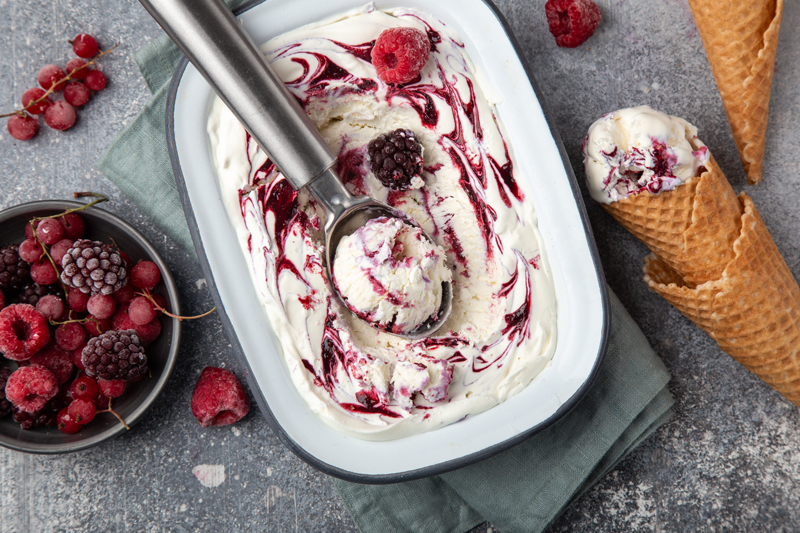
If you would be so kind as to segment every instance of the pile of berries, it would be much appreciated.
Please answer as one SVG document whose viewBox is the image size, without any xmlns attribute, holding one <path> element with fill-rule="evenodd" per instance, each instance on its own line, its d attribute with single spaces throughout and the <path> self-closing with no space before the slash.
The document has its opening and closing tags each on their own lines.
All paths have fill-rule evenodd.
<svg viewBox="0 0 800 533">
<path fill-rule="evenodd" d="M 27 89 L 22 96 L 22 111 L 12 113 L 7 125 L 10 135 L 17 140 L 28 140 L 38 132 L 39 121 L 31 115 L 43 115 L 46 125 L 57 130 L 66 130 L 73 126 L 77 118 L 76 108 L 80 108 L 89 102 L 93 92 L 103 91 L 107 84 L 107 76 L 101 71 L 92 67 L 101 55 L 96 39 L 89 34 L 79 34 L 71 43 L 76 57 L 66 62 L 66 71 L 56 64 L 49 64 L 42 67 L 37 76 L 39 87 Z M 63 100 L 52 101 L 49 96 L 63 90 Z"/>
<path fill-rule="evenodd" d="M 25 228 L 25 241 L 0 248 L 0 354 L 0 407 L 0 417 L 11 414 L 23 429 L 57 425 L 64 433 L 73 433 L 93 420 L 97 412 L 111 411 L 111 399 L 122 396 L 127 385 L 148 377 L 146 347 L 158 338 L 161 331 L 160 317 L 166 306 L 166 298 L 150 292 L 160 283 L 161 273 L 155 262 L 143 261 L 133 264 L 129 255 L 104 242 L 82 239 L 87 226 L 78 212 L 68 211 L 61 215 L 32 220 Z"/>
</svg>

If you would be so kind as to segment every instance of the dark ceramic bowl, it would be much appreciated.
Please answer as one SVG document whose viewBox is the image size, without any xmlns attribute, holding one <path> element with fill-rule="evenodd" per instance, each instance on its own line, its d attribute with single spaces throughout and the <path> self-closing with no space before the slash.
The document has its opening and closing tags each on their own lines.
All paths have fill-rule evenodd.
<svg viewBox="0 0 800 533">
<path fill-rule="evenodd" d="M 93 421 L 74 434 L 64 434 L 55 427 L 24 430 L 8 415 L 0 420 L 0 445 L 23 452 L 43 454 L 54 454 L 72 452 L 88 448 L 128 431 L 111 413 L 99 413 Z M 180 321 L 164 315 L 160 318 L 163 330 L 157 340 L 147 346 L 146 353 L 151 375 L 137 383 L 129 384 L 123 396 L 113 401 L 113 408 L 131 427 L 141 419 L 163 391 L 175 365 L 180 337 Z M 97 207 L 91 207 L 80 213 L 86 223 L 86 232 L 84 238 L 109 242 L 113 239 L 121 249 L 129 254 L 134 265 L 138 260 L 149 260 L 158 265 L 162 275 L 162 280 L 153 292 L 162 294 L 167 300 L 169 310 L 174 314 L 180 314 L 177 289 L 166 265 L 156 251 L 136 229 L 117 217 Z M 20 243 L 24 238 L 24 227 L 32 217 L 54 215 L 85 204 L 71 201 L 49 200 L 23 204 L 0 211 L 0 246 Z M 16 368 L 13 362 L 0 357 L 0 365 Z"/>
</svg>

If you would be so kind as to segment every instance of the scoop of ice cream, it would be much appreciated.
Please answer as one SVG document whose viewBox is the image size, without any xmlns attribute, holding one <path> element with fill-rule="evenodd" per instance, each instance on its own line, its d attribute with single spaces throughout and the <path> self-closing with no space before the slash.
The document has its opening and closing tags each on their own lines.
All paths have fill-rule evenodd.
<svg viewBox="0 0 800 533">
<path fill-rule="evenodd" d="M 587 182 L 591 196 L 598 202 L 608 204 L 646 190 L 654 194 L 672 189 L 694 177 L 709 158 L 707 147 L 697 138 L 697 128 L 682 119 L 654 110 L 647 105 L 619 110 L 605 115 L 591 126 L 582 148 Z"/>
<path fill-rule="evenodd" d="M 382 217 L 370 221 L 351 235 L 342 239 L 337 247 L 333 268 L 334 283 L 349 309 L 361 318 L 387 331 L 395 333 L 409 333 L 438 312 L 442 297 L 442 282 L 451 281 L 451 273 L 445 262 L 445 254 L 442 248 L 432 243 L 421 230 L 398 219 Z"/>
</svg>

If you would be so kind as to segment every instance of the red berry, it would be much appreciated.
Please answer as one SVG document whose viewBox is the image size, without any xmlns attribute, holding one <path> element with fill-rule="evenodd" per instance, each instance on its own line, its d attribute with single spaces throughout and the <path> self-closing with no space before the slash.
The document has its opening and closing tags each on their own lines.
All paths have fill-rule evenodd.
<svg viewBox="0 0 800 533">
<path fill-rule="evenodd" d="M 110 318 L 104 319 L 100 319 L 91 315 L 89 315 L 84 325 L 85 328 L 90 337 L 95 337 L 112 329 L 112 321 Z"/>
<path fill-rule="evenodd" d="M 217 426 L 231 424 L 243 418 L 249 410 L 250 403 L 242 385 L 233 373 L 222 368 L 206 367 L 201 374 L 193 393 L 191 401 L 192 412 L 202 427 Z"/>
<path fill-rule="evenodd" d="M 73 322 L 60 325 L 55 332 L 56 343 L 64 350 L 72 351 L 82 345 L 86 339 L 86 332 L 82 325 L 78 323 Z"/>
<path fill-rule="evenodd" d="M 121 304 L 117 309 L 112 317 L 112 329 L 119 331 L 131 329 L 135 330 L 140 337 L 142 344 L 146 346 L 154 341 L 159 335 L 161 331 L 161 325 L 159 319 L 154 319 L 146 325 L 140 325 L 134 322 L 129 315 L 129 304 Z"/>
<path fill-rule="evenodd" d="M 78 313 L 82 313 L 87 311 L 87 304 L 91 294 L 84 293 L 75 288 L 71 288 L 68 293 L 68 297 L 67 302 L 71 310 L 72 310 Z"/>
<path fill-rule="evenodd" d="M 58 279 L 58 275 L 54 266 L 46 258 L 45 260 L 37 262 L 31 265 L 30 270 L 30 275 L 32 280 L 40 285 L 53 285 Z"/>
<path fill-rule="evenodd" d="M 387 29 L 381 32 L 371 52 L 372 64 L 376 68 L 378 77 L 386 83 L 397 84 L 408 83 L 416 78 L 428 60 L 430 52 L 431 44 L 427 36 L 418 29 L 404 27 Z"/>
<path fill-rule="evenodd" d="M 94 419 L 96 411 L 94 400 L 84 399 L 75 399 L 68 405 L 68 414 L 74 418 L 75 422 L 81 425 L 86 425 Z"/>
<path fill-rule="evenodd" d="M 123 250 L 119 250 L 119 253 L 121 257 L 129 267 L 131 265 L 133 264 L 131 259 L 129 255 L 125 252 Z"/>
<path fill-rule="evenodd" d="M 556 40 L 556 44 L 560 47 L 574 48 L 586 41 L 595 31 L 601 21 L 601 13 L 597 5 L 591 0 L 548 0 L 544 7 L 550 31 Z"/>
<path fill-rule="evenodd" d="M 77 117 L 75 110 L 69 103 L 63 100 L 58 100 L 51 105 L 45 112 L 45 121 L 48 126 L 57 130 L 66 130 L 73 126 Z"/>
<path fill-rule="evenodd" d="M 21 259 L 29 263 L 34 263 L 40 260 L 43 254 L 43 250 L 39 242 L 32 238 L 31 239 L 27 239 L 20 244 L 18 252 Z"/>
<path fill-rule="evenodd" d="M 51 371 L 40 365 L 28 365 L 19 368 L 11 374 L 7 381 L 5 388 L 5 397 L 17 408 L 28 413 L 33 413 L 42 409 L 47 401 L 55 396 L 59 390 L 56 378 Z"/>
<path fill-rule="evenodd" d="M 86 62 L 81 59 L 77 58 L 73 58 L 67 62 L 66 67 L 66 72 L 74 79 L 82 79 L 87 74 L 90 69 L 89 68 L 85 68 Z"/>
<path fill-rule="evenodd" d="M 99 50 L 98 44 L 95 38 L 87 34 L 80 34 L 73 39 L 73 52 L 78 56 L 82 58 L 90 58 L 97 54 Z"/>
<path fill-rule="evenodd" d="M 127 303 L 131 301 L 134 297 L 135 289 L 133 285 L 129 283 L 124 286 L 116 291 L 113 292 L 112 295 L 115 301 L 119 304 Z"/>
<path fill-rule="evenodd" d="M 35 309 L 46 319 L 58 320 L 64 314 L 65 308 L 64 302 L 60 297 L 53 295 L 46 295 L 41 297 L 37 303 Z"/>
<path fill-rule="evenodd" d="M 76 213 L 68 213 L 63 215 L 57 219 L 64 229 L 64 237 L 73 241 L 80 239 L 84 235 L 85 229 L 85 223 L 82 217 Z"/>
<path fill-rule="evenodd" d="M 87 86 L 80 82 L 72 82 L 67 85 L 64 90 L 64 99 L 73 106 L 79 107 L 84 105 L 91 99 L 91 92 L 87 87 Z"/>
<path fill-rule="evenodd" d="M 72 361 L 75 366 L 82 371 L 86 369 L 82 362 L 82 351 L 86 344 L 84 344 L 72 351 Z"/>
<path fill-rule="evenodd" d="M 30 358 L 29 363 L 33 365 L 39 365 L 45 367 L 53 373 L 59 384 L 66 383 L 71 377 L 74 371 L 74 367 L 71 354 L 63 350 L 57 345 L 51 342 Z"/>
<path fill-rule="evenodd" d="M 63 238 L 56 243 L 51 246 L 50 250 L 50 254 L 57 265 L 60 267 L 62 266 L 62 261 L 63 257 L 73 245 L 74 241 L 66 238 Z"/>
<path fill-rule="evenodd" d="M 150 261 L 141 261 L 131 268 L 131 281 L 136 287 L 144 289 L 153 289 L 158 283 L 161 277 L 160 272 L 156 264 Z"/>
<path fill-rule="evenodd" d="M 22 99 L 22 105 L 28 113 L 35 114 L 42 114 L 51 103 L 48 97 L 38 103 L 28 107 L 28 104 L 41 98 L 46 95 L 46 91 L 40 88 L 37 87 L 26 90 L 23 94 Z"/>
<path fill-rule="evenodd" d="M 99 394 L 95 400 L 95 405 L 97 410 L 100 411 L 109 409 L 111 404 L 111 398 L 101 394 Z"/>
<path fill-rule="evenodd" d="M 99 388 L 97 383 L 93 378 L 86 376 L 81 376 L 73 381 L 70 387 L 70 393 L 73 399 L 84 399 L 94 401 L 97 397 Z"/>
<path fill-rule="evenodd" d="M 62 239 L 63 235 L 63 228 L 57 220 L 50 218 L 40 221 L 36 230 L 36 236 L 41 242 L 47 245 L 52 245 Z"/>
<path fill-rule="evenodd" d="M 155 317 L 155 309 L 152 303 L 147 298 L 139 296 L 134 298 L 130 303 L 128 313 L 131 320 L 138 325 L 145 325 L 152 321 Z"/>
<path fill-rule="evenodd" d="M 113 314 L 116 308 L 116 303 L 114 299 L 111 295 L 104 295 L 97 293 L 90 297 L 87 303 L 87 311 L 96 318 L 102 320 L 110 318 Z"/>
<path fill-rule="evenodd" d="M 126 388 L 126 382 L 123 380 L 98 380 L 97 384 L 100 394 L 109 398 L 116 398 L 121 396 L 124 392 Z"/>
<path fill-rule="evenodd" d="M 9 134 L 15 139 L 22 141 L 31 139 L 38 132 L 38 121 L 35 119 L 28 115 L 15 115 L 8 119 L 7 127 Z"/>
<path fill-rule="evenodd" d="M 82 426 L 76 422 L 72 416 L 68 414 L 68 409 L 69 408 L 65 407 L 59 411 L 56 420 L 58 429 L 62 432 L 68 434 L 72 434 L 80 430 Z"/>
<path fill-rule="evenodd" d="M 59 66 L 52 64 L 48 64 L 41 68 L 37 76 L 38 82 L 43 89 L 50 89 L 53 85 L 66 77 L 64 70 Z M 54 90 L 58 91 L 62 90 L 66 84 L 66 82 L 61 82 L 55 86 Z"/>
<path fill-rule="evenodd" d="M 32 221 L 29 221 L 25 226 L 25 238 L 28 239 L 33 239 L 35 234 L 35 231 L 31 224 Z"/>
<path fill-rule="evenodd" d="M 106 87 L 107 83 L 107 79 L 104 73 L 98 70 L 92 70 L 85 75 L 84 81 L 85 85 L 90 89 L 94 91 L 101 91 Z"/>
<path fill-rule="evenodd" d="M 46 319 L 29 304 L 11 304 L 0 311 L 0 350 L 6 358 L 16 361 L 27 360 L 47 344 L 50 339 L 50 334 Z"/>
<path fill-rule="evenodd" d="M 163 310 L 167 310 L 167 302 L 165 297 L 159 294 L 152 294 L 153 298 L 158 306 L 155 310 L 155 317 L 159 317 L 163 315 Z"/>
</svg>

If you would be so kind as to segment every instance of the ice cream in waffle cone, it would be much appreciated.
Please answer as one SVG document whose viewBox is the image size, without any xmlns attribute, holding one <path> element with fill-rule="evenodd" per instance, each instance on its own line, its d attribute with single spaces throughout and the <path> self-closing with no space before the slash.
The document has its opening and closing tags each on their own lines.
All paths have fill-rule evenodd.
<svg viewBox="0 0 800 533">
<path fill-rule="evenodd" d="M 773 71 L 784 0 L 688 0 L 714 76 L 749 183 L 754 184 L 760 182 L 762 175 L 762 161 L 765 149 L 765 137 Z"/>
</svg>

